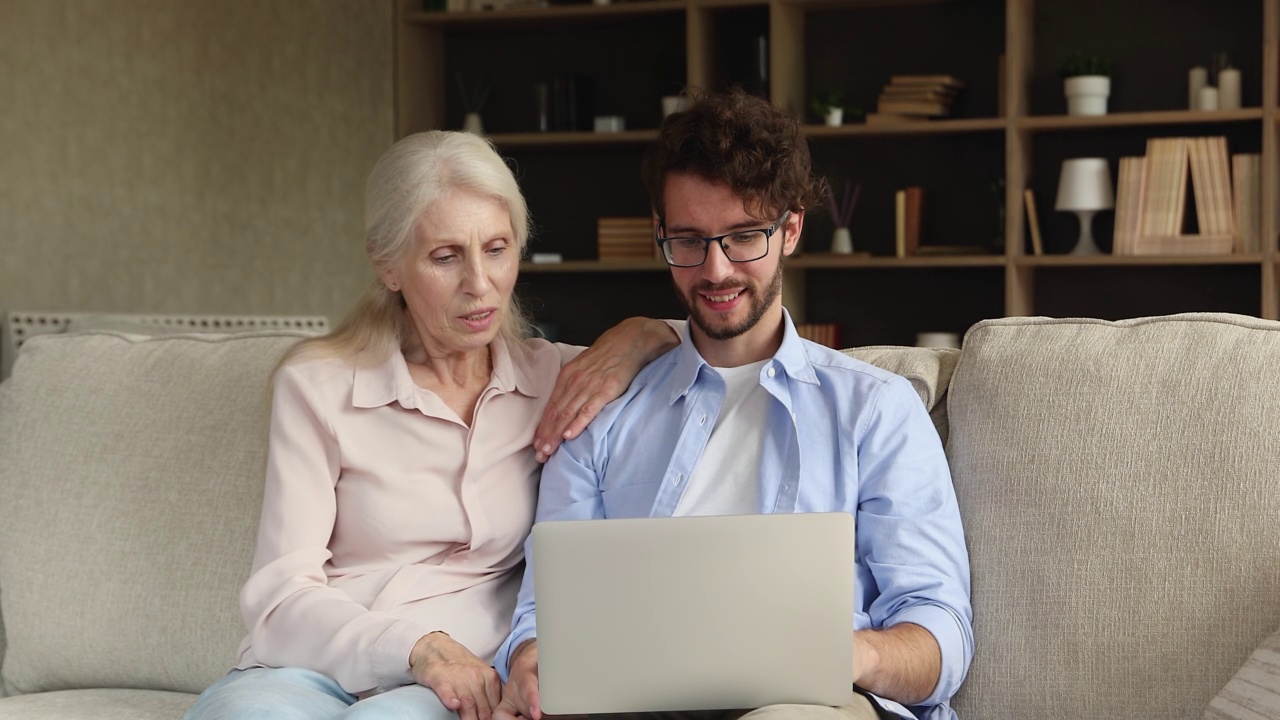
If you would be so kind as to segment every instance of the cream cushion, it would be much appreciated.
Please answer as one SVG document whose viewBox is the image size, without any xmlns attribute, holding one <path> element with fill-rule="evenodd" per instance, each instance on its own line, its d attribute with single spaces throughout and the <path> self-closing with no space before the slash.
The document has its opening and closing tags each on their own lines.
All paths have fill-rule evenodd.
<svg viewBox="0 0 1280 720">
<path fill-rule="evenodd" d="M 1277 630 L 1255 650 L 1241 668 L 1211 702 L 1202 720 L 1280 720 L 1280 630 Z"/>
<path fill-rule="evenodd" d="M 81 688 L 139 688 L 198 693 L 228 670 L 243 632 L 236 595 L 250 568 L 262 488 L 269 397 L 267 383 L 275 362 L 302 333 L 266 331 L 232 335 L 188 335 L 148 337 L 110 332 L 38 336 L 28 341 L 0 395 L 0 613 L 8 639 L 0 672 L 9 694 Z M 52 696 L 34 696 L 23 703 L 64 702 Z"/>
<path fill-rule="evenodd" d="M 969 331 L 949 391 L 949 456 L 971 556 L 976 657 L 955 705 L 961 718 L 1062 720 L 1095 717 L 1199 718 L 1206 704 L 1257 645 L 1280 623 L 1280 403 L 1272 390 L 1280 387 L 1280 324 L 1228 315 L 1196 314 L 1118 322 L 1024 318 L 984 321 Z"/>
</svg>

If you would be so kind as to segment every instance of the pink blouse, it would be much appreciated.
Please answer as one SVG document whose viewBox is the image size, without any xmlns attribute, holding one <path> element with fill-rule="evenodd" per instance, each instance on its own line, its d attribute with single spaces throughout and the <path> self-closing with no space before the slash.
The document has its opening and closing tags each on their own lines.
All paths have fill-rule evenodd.
<svg viewBox="0 0 1280 720">
<path fill-rule="evenodd" d="M 492 378 L 479 400 L 470 428 L 433 393 L 415 385 L 400 352 L 377 367 L 357 368 L 339 359 L 306 360 L 285 365 L 275 375 L 267 474 L 261 521 L 252 573 L 241 593 L 241 610 L 249 633 L 240 647 L 237 668 L 299 666 L 323 672 L 354 695 L 413 683 L 407 662 L 413 645 L 426 633 L 442 630 L 488 663 L 507 634 L 520 580 L 523 544 L 533 521 L 540 468 L 531 451 L 532 435 L 562 366 L 582 349 L 534 340 L 510 348 L 500 339 L 492 345 Z"/>
</svg>

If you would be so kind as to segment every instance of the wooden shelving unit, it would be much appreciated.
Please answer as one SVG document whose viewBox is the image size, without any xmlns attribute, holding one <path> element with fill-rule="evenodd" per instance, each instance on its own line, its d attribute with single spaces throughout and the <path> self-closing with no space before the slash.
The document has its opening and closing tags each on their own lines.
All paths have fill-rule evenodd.
<svg viewBox="0 0 1280 720">
<path fill-rule="evenodd" d="M 473 73 L 501 78 L 483 115 L 492 140 L 515 164 L 535 218 L 537 250 L 563 253 L 563 264 L 523 264 L 521 292 L 537 319 L 561 327 L 563 339 L 583 343 L 625 314 L 678 314 L 663 264 L 653 261 L 599 262 L 594 259 L 596 217 L 647 214 L 638 164 L 660 121 L 659 98 L 681 84 L 709 88 L 732 82 L 758 86 L 774 103 L 800 114 L 817 88 L 836 87 L 867 111 L 890 74 L 927 72 L 957 75 L 968 83 L 952 119 L 899 125 L 805 126 L 819 171 L 840 183 L 860 182 L 864 189 L 853 229 L 855 248 L 872 256 L 827 255 L 831 224 L 822 210 L 807 216 L 803 252 L 787 262 L 788 306 L 806 321 L 840 323 L 847 344 L 909 343 L 919 330 L 962 331 L 981 318 L 1007 315 L 1068 314 L 1116 318 L 1193 310 L 1224 310 L 1280 320 L 1277 196 L 1280 64 L 1280 0 L 1171 0 L 1165 3 L 1118 3 L 1100 0 L 637 0 L 602 6 L 581 4 L 487 12 L 423 12 L 421 0 L 398 0 L 396 69 L 397 134 L 460 126 L 463 110 L 454 75 Z M 1143 154 L 1149 136 L 1226 134 L 1232 151 L 1262 153 L 1262 251 L 1238 256 L 1066 256 L 1078 230 L 1073 215 L 1052 211 L 1058 168 L 1065 157 L 1106 156 L 1115 179 L 1119 156 Z M 570 72 L 594 77 L 598 113 L 625 115 L 625 133 L 537 132 L 531 84 Z M 1067 117 L 1056 69 L 1066 51 L 1079 47 L 1117 60 L 1108 116 Z M 926 187 L 925 244 L 988 246 L 991 254 L 892 258 L 892 192 L 909 184 Z M 1186 110 L 1186 70 L 1225 50 L 1242 70 L 1244 109 L 1211 113 Z M 1022 198 L 1027 187 L 1035 192 L 1048 255 L 1032 256 Z M 754 77 L 752 47 L 767 38 L 767 79 Z M 1109 250 L 1111 212 L 1095 219 L 1094 236 Z"/>
</svg>

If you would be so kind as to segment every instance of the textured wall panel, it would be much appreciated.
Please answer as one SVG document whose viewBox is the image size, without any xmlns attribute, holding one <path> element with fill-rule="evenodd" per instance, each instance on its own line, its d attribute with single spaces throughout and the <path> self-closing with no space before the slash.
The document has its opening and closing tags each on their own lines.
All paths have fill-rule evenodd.
<svg viewBox="0 0 1280 720">
<path fill-rule="evenodd" d="M 393 89 L 392 9 L 390 0 L 111 0 L 3 0 L 0 4 L 0 309 L 173 313 L 318 314 L 339 317 L 370 278 L 362 249 L 362 184 L 377 157 L 393 140 Z"/>
</svg>

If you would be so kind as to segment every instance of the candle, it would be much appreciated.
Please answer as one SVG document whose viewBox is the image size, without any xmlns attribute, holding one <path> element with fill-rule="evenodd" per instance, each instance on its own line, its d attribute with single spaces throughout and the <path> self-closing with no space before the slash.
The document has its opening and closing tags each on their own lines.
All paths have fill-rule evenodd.
<svg viewBox="0 0 1280 720">
<path fill-rule="evenodd" d="M 1224 110 L 1232 110 L 1241 108 L 1241 77 L 1239 69 L 1230 67 L 1221 70 L 1218 75 L 1219 107 Z"/>
<path fill-rule="evenodd" d="M 1195 66 L 1189 71 L 1188 88 L 1189 93 L 1188 98 L 1188 108 L 1192 110 L 1202 109 L 1199 107 L 1200 91 L 1207 83 L 1207 71 L 1205 67 L 1201 66 Z"/>
<path fill-rule="evenodd" d="M 1219 92 L 1217 88 L 1210 86 L 1206 86 L 1200 89 L 1199 96 L 1198 109 L 1202 111 L 1215 111 L 1219 109 Z"/>
</svg>

